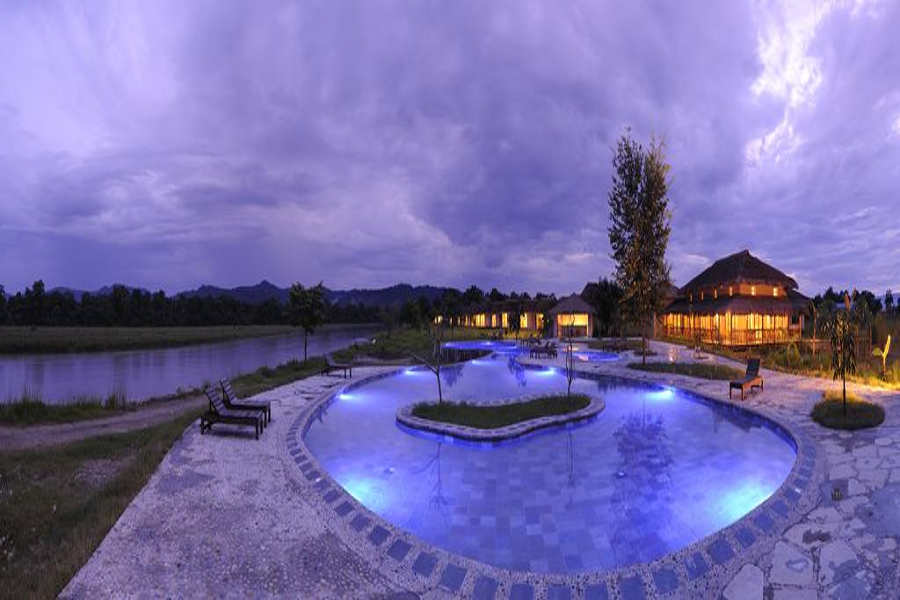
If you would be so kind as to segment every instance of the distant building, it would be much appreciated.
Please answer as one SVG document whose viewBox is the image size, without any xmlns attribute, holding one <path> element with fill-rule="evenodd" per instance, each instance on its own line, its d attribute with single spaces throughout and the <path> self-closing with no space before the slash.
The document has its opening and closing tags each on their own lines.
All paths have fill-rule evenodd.
<svg viewBox="0 0 900 600">
<path fill-rule="evenodd" d="M 595 328 L 595 309 L 577 294 L 572 295 L 562 299 L 547 312 L 553 319 L 553 334 L 558 337 L 585 337 L 592 336 Z"/>
<path fill-rule="evenodd" d="M 747 249 L 718 260 L 681 288 L 679 296 L 670 303 L 661 314 L 662 335 L 694 341 L 698 337 L 702 342 L 732 346 L 743 346 L 784 343 L 800 339 L 809 299 L 798 292 L 796 281 L 779 270 L 755 257 Z"/>
</svg>

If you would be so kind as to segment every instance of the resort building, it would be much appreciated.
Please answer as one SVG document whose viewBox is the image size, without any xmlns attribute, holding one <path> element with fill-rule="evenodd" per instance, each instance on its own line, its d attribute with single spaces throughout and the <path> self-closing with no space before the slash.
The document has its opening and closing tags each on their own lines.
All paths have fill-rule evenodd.
<svg viewBox="0 0 900 600">
<path fill-rule="evenodd" d="M 668 337 L 732 346 L 743 346 L 784 343 L 800 339 L 809 299 L 796 291 L 797 284 L 794 279 L 744 250 L 718 260 L 681 288 L 679 296 L 666 307 L 661 316 L 662 334 Z"/>
<path fill-rule="evenodd" d="M 593 335 L 595 328 L 595 309 L 579 295 L 573 294 L 558 302 L 553 308 L 548 311 L 548 315 L 553 318 L 553 334 L 557 337 L 587 337 Z"/>
<path fill-rule="evenodd" d="M 541 332 L 544 326 L 544 302 L 537 300 L 521 300 L 512 299 L 496 302 L 486 302 L 477 306 L 472 306 L 454 315 L 447 316 L 450 325 L 478 328 L 511 330 L 512 321 L 518 314 L 519 330 L 524 332 L 537 333 Z"/>
</svg>

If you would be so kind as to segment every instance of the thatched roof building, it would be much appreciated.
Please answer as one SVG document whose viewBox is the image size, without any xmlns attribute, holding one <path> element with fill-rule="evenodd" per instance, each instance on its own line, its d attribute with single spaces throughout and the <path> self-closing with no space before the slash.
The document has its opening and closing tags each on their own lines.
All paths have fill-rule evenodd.
<svg viewBox="0 0 900 600">
<path fill-rule="evenodd" d="M 747 249 L 718 260 L 682 287 L 679 296 L 667 306 L 662 316 L 662 325 L 665 335 L 727 345 L 748 345 L 789 342 L 800 337 L 809 300 L 797 291 L 797 282 L 785 273 L 755 257 Z"/>
</svg>

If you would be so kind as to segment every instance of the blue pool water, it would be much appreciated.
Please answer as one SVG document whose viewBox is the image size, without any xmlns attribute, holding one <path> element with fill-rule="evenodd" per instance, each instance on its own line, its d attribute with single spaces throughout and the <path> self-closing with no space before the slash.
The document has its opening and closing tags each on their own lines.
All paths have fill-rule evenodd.
<svg viewBox="0 0 900 600">
<path fill-rule="evenodd" d="M 496 566 L 520 570 L 565 573 L 615 568 L 655 559 L 690 544 L 736 521 L 772 494 L 788 476 L 796 453 L 782 432 L 765 420 L 697 397 L 678 389 L 653 387 L 622 379 L 577 379 L 572 390 L 602 396 L 607 407 L 593 422 L 571 429 L 557 429 L 492 447 L 442 442 L 436 438 L 402 431 L 394 420 L 399 406 L 436 398 L 436 377 L 429 371 L 413 368 L 342 393 L 305 433 L 306 444 L 335 480 L 364 505 L 394 524 L 437 546 Z M 565 375 L 553 368 L 521 368 L 513 353 L 496 353 L 443 370 L 442 379 L 445 399 L 475 401 L 565 391 Z"/>
</svg>

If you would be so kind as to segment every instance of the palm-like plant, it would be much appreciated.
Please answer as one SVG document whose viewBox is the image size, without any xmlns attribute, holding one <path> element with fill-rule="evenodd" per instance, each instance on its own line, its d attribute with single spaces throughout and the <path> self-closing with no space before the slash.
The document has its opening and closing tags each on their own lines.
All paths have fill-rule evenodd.
<svg viewBox="0 0 900 600">
<path fill-rule="evenodd" d="M 843 387 L 842 395 L 844 417 L 847 414 L 846 378 L 848 374 L 856 373 L 856 340 L 857 328 L 853 313 L 851 310 L 849 297 L 845 297 L 846 310 L 837 310 L 832 314 L 827 327 L 831 342 L 833 379 L 841 378 Z"/>
<path fill-rule="evenodd" d="M 891 345 L 891 335 L 887 335 L 886 342 L 884 348 L 875 348 L 872 354 L 876 357 L 881 359 L 882 363 L 882 377 L 886 380 L 886 363 L 888 355 Z"/>
</svg>

